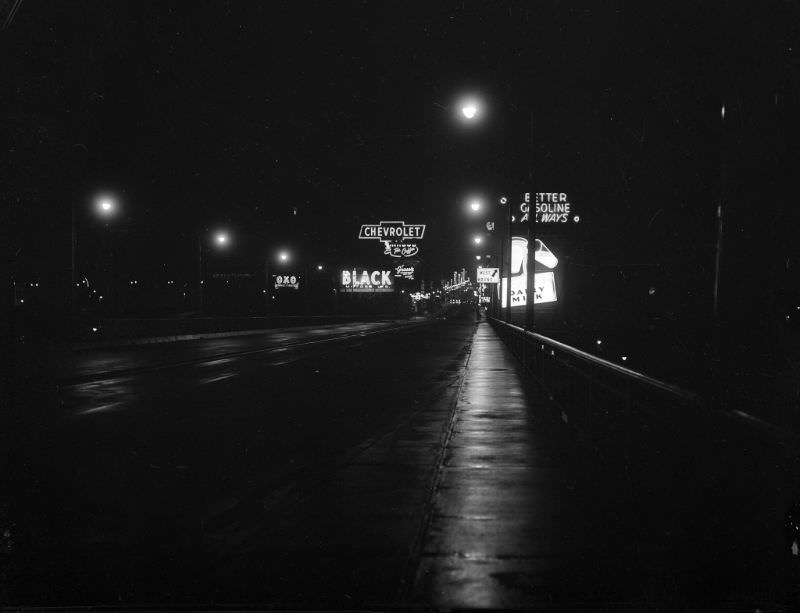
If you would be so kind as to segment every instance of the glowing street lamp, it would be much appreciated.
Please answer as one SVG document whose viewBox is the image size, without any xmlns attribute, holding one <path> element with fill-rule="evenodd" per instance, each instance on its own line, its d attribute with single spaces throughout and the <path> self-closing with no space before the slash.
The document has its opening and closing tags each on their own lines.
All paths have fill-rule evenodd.
<svg viewBox="0 0 800 613">
<path fill-rule="evenodd" d="M 101 195 L 96 200 L 96 207 L 99 214 L 104 217 L 108 217 L 115 214 L 117 208 L 115 199 L 108 195 Z"/>
<path fill-rule="evenodd" d="M 211 238 L 205 231 L 198 234 L 197 239 L 197 244 L 198 248 L 197 255 L 197 285 L 195 293 L 197 297 L 197 309 L 202 314 L 204 307 L 204 298 L 205 274 L 207 243 L 210 242 L 220 249 L 226 249 L 230 244 L 232 239 L 229 233 L 223 230 L 217 230 Z"/>
<path fill-rule="evenodd" d="M 288 261 L 289 257 L 289 256 L 288 252 L 284 251 L 281 251 L 279 255 L 279 259 L 283 262 L 284 262 Z"/>
<path fill-rule="evenodd" d="M 474 212 L 478 212 L 481 208 L 481 203 L 478 199 L 471 201 L 470 205 L 470 209 Z"/>
<path fill-rule="evenodd" d="M 482 241 L 482 237 L 478 236 L 474 236 L 473 240 L 475 244 L 480 244 Z"/>
<path fill-rule="evenodd" d="M 71 207 L 71 259 L 70 263 L 71 275 L 70 309 L 72 313 L 77 313 L 78 309 L 78 303 L 75 290 L 76 274 L 77 223 L 76 203 L 73 199 Z M 109 195 L 105 194 L 94 197 L 96 212 L 99 216 L 108 218 L 113 216 L 117 212 L 116 199 Z"/>
</svg>

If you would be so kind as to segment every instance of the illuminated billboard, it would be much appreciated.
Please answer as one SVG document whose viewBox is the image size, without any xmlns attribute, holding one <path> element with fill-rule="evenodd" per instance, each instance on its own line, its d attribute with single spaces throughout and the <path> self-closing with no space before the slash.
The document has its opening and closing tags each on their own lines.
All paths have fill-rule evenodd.
<svg viewBox="0 0 800 613">
<path fill-rule="evenodd" d="M 535 287 L 534 304 L 557 302 L 557 295 L 554 270 L 558 264 L 558 260 L 540 239 L 535 239 L 535 262 L 550 270 L 535 273 Z M 513 237 L 511 253 L 511 307 L 525 306 L 527 302 L 527 259 L 528 243 L 527 239 L 520 237 Z M 501 305 L 504 309 L 507 305 L 508 285 L 508 278 L 504 277 L 501 281 L 499 288 L 501 299 Z"/>
<path fill-rule="evenodd" d="M 522 195 L 520 204 L 513 207 L 520 212 L 513 212 L 514 222 L 527 223 L 530 217 L 532 199 L 535 206 L 535 222 L 542 225 L 565 224 L 579 223 L 581 219 L 570 202 L 567 192 L 541 192 L 535 193 L 527 192 Z M 501 204 L 508 204 L 509 198 L 501 197 Z"/>
<path fill-rule="evenodd" d="M 369 293 L 394 292 L 393 270 L 382 270 L 352 269 L 350 270 L 342 270 L 340 274 L 340 286 L 342 292 L 353 292 Z"/>
<path fill-rule="evenodd" d="M 415 270 L 414 266 L 405 264 L 401 264 L 394 267 L 394 276 L 398 278 L 402 278 L 408 280 L 414 280 L 414 276 Z"/>
<path fill-rule="evenodd" d="M 282 274 L 280 275 L 272 275 L 272 284 L 274 289 L 299 289 L 300 282 L 301 280 L 300 275 L 290 274 Z"/>
<path fill-rule="evenodd" d="M 379 240 L 384 244 L 384 254 L 393 257 L 409 257 L 419 253 L 419 247 L 415 241 L 423 239 L 426 225 L 422 224 L 407 224 L 403 221 L 382 221 L 378 224 L 362 224 L 358 239 Z"/>
</svg>

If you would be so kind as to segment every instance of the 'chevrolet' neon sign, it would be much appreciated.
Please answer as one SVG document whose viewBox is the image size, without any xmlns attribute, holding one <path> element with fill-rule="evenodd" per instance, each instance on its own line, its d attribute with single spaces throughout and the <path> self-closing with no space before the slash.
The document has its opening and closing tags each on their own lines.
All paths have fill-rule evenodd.
<svg viewBox="0 0 800 613">
<path fill-rule="evenodd" d="M 384 254 L 394 257 L 407 257 L 415 255 L 420 251 L 416 243 L 406 241 L 414 241 L 423 239 L 426 225 L 422 224 L 407 224 L 403 221 L 382 221 L 378 224 L 363 224 L 360 229 L 359 239 L 378 240 L 384 243 Z"/>
</svg>

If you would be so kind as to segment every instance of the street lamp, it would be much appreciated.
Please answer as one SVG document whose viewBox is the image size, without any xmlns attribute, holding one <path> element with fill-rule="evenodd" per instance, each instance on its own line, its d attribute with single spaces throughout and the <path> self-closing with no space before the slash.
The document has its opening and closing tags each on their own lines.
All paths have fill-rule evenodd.
<svg viewBox="0 0 800 613">
<path fill-rule="evenodd" d="M 205 273 L 204 269 L 206 250 L 205 245 L 208 239 L 208 235 L 205 231 L 198 234 L 197 243 L 198 243 L 197 260 L 197 286 L 196 290 L 197 300 L 197 307 L 200 314 L 202 314 L 204 307 L 204 289 Z M 230 244 L 231 238 L 229 234 L 225 231 L 216 231 L 213 236 L 213 243 L 219 248 L 225 248 Z"/>
<path fill-rule="evenodd" d="M 70 309 L 73 314 L 78 312 L 78 308 L 76 292 L 76 258 L 77 236 L 77 217 L 75 200 L 73 199 L 71 209 L 71 263 L 70 267 L 71 273 L 70 290 Z M 97 214 L 103 217 L 109 218 L 115 215 L 117 211 L 116 201 L 111 195 L 102 195 L 95 198 L 96 208 Z"/>
<path fill-rule="evenodd" d="M 480 211 L 481 207 L 481 202 L 476 199 L 470 202 L 470 208 L 473 212 L 477 212 Z"/>
<path fill-rule="evenodd" d="M 284 262 L 288 261 L 289 257 L 289 255 L 287 252 L 283 251 L 279 253 L 279 259 L 283 262 Z"/>
<path fill-rule="evenodd" d="M 463 99 L 459 105 L 461 115 L 463 119 L 471 122 L 479 118 L 481 110 L 481 107 L 478 101 L 473 97 Z"/>
<path fill-rule="evenodd" d="M 475 244 L 480 244 L 482 241 L 482 237 L 478 236 L 474 236 L 473 240 Z"/>
</svg>

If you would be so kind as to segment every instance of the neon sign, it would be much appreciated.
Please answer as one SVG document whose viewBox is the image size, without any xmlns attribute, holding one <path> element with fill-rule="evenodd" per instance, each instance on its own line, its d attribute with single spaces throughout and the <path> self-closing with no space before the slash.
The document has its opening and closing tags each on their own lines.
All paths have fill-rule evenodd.
<svg viewBox="0 0 800 613">
<path fill-rule="evenodd" d="M 536 239 L 535 246 L 534 260 L 551 271 L 535 273 L 534 278 L 535 289 L 534 304 L 557 302 L 557 296 L 554 271 L 558 264 L 558 260 L 540 239 Z M 527 259 L 528 243 L 527 239 L 513 236 L 511 254 L 511 307 L 525 306 L 527 302 Z M 503 278 L 500 284 L 501 305 L 504 309 L 507 305 L 508 285 L 508 278 Z"/>
<path fill-rule="evenodd" d="M 422 224 L 407 224 L 403 221 L 382 221 L 378 224 L 362 224 L 358 239 L 379 240 L 384 244 L 384 254 L 393 257 L 409 257 L 415 255 L 419 252 L 419 246 L 414 242 L 406 242 L 419 240 L 423 238 L 426 226 Z"/>
<path fill-rule="evenodd" d="M 287 274 L 285 275 L 272 275 L 273 283 L 273 287 L 276 289 L 299 289 L 300 279 L 300 275 L 291 275 Z"/>
<path fill-rule="evenodd" d="M 395 267 L 394 276 L 398 278 L 402 278 L 408 280 L 414 280 L 414 266 L 404 265 L 402 264 Z"/>
<path fill-rule="evenodd" d="M 394 282 L 391 270 L 370 270 L 363 269 L 359 272 L 357 268 L 350 270 L 342 270 L 340 275 L 342 291 L 349 292 L 371 292 L 369 293 L 392 292 L 394 289 Z"/>
<path fill-rule="evenodd" d="M 535 220 L 537 224 L 547 224 L 552 223 L 561 224 L 573 222 L 576 223 L 580 221 L 580 217 L 575 215 L 566 193 L 562 192 L 542 192 L 534 194 L 536 219 Z M 529 221 L 531 198 L 531 192 L 526 192 L 523 196 L 523 202 L 518 206 L 521 213 L 520 223 Z"/>
</svg>

